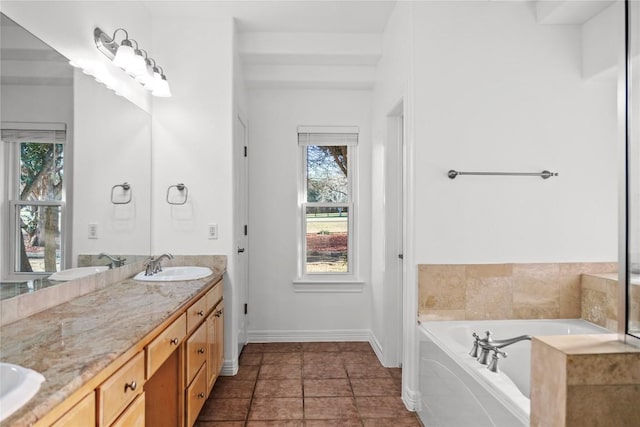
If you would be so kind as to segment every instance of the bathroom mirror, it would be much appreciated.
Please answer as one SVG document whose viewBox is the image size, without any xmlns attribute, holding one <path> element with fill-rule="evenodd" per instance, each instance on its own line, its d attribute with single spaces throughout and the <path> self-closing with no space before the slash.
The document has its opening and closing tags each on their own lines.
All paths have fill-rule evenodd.
<svg viewBox="0 0 640 427">
<path fill-rule="evenodd" d="M 640 5 L 636 2 L 629 2 L 628 12 L 627 93 L 627 133 L 628 137 L 627 158 L 627 229 L 626 248 L 628 261 L 626 282 L 627 286 L 626 299 L 626 305 L 627 319 L 626 332 L 637 339 L 640 345 L 640 203 L 640 121 L 636 118 L 640 108 L 640 67 L 637 60 L 640 55 Z"/>
<path fill-rule="evenodd" d="M 110 264 L 111 260 L 97 255 L 103 253 L 132 262 L 150 253 L 151 118 L 149 114 L 68 63 L 67 59 L 7 16 L 0 14 L 0 55 L 2 143 L 0 151 L 2 204 L 0 282 L 19 281 L 78 266 Z"/>
</svg>

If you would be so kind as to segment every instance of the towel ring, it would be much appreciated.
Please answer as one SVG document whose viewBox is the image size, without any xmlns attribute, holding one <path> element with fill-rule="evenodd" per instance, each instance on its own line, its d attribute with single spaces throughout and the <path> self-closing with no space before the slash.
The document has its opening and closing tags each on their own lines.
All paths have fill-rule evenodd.
<svg viewBox="0 0 640 427">
<path fill-rule="evenodd" d="M 167 190 L 166 199 L 167 203 L 171 205 L 182 205 L 186 204 L 188 197 L 188 189 L 185 184 L 181 183 L 179 183 L 175 185 L 170 185 Z M 180 202 L 172 202 L 170 199 L 170 192 L 172 188 L 176 188 L 180 193 L 184 192 L 183 200 Z"/>
<path fill-rule="evenodd" d="M 131 202 L 132 198 L 132 192 L 131 185 L 127 182 L 122 183 L 124 184 L 118 184 L 113 186 L 111 190 L 111 203 L 116 205 L 123 204 L 127 204 Z M 117 201 L 115 196 L 115 192 L 116 188 L 122 188 L 123 193 L 124 192 L 128 192 L 129 196 L 127 200 L 123 201 Z"/>
</svg>

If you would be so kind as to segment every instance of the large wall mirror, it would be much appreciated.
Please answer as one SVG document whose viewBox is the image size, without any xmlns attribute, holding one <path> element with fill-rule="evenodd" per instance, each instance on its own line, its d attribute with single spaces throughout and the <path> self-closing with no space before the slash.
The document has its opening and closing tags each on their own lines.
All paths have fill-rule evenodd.
<svg viewBox="0 0 640 427">
<path fill-rule="evenodd" d="M 132 262 L 150 253 L 151 141 L 151 118 L 149 114 L 69 64 L 67 59 L 4 14 L 0 14 L 1 106 L 2 136 L 0 186 L 2 197 L 0 233 L 0 280 L 3 284 L 0 298 L 7 298 L 21 292 L 16 285 L 29 280 L 33 291 L 33 279 L 45 279 L 50 274 L 74 267 L 92 265 L 118 265 L 104 255 Z"/>
</svg>

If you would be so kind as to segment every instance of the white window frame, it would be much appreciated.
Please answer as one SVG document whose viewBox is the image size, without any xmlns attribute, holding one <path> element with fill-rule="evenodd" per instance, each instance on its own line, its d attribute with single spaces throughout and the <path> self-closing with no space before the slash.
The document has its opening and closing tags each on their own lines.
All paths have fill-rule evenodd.
<svg viewBox="0 0 640 427">
<path fill-rule="evenodd" d="M 358 126 L 298 126 L 297 134 L 299 154 L 298 183 L 298 270 L 297 278 L 293 281 L 297 291 L 306 292 L 322 292 L 326 291 L 349 292 L 360 292 L 362 283 L 359 279 L 358 256 L 360 250 L 357 246 L 358 225 L 358 141 L 360 133 Z M 336 273 L 306 272 L 306 229 L 307 225 L 306 214 L 308 207 L 331 207 L 338 208 L 343 206 L 348 208 L 348 272 Z M 321 202 L 307 202 L 307 149 L 309 145 L 327 146 L 332 145 L 347 145 L 347 169 L 348 201 L 343 203 Z M 305 143 L 300 141 L 300 134 L 357 134 L 356 140 L 348 143 L 339 140 L 319 143 L 312 141 Z M 316 284 L 322 285 L 319 287 L 307 286 Z M 354 287 L 343 286 L 350 284 L 357 285 Z"/>
<path fill-rule="evenodd" d="M 5 222 L 1 225 L 4 229 L 5 242 L 3 244 L 3 253 L 8 255 L 3 262 L 4 280 L 25 280 L 50 276 L 54 272 L 20 272 L 18 266 L 18 254 L 20 249 L 18 245 L 18 218 L 19 214 L 17 210 L 18 206 L 48 206 L 60 208 L 60 269 L 65 269 L 67 253 L 70 247 L 70 239 L 71 231 L 67 217 L 67 197 L 70 163 L 67 125 L 62 123 L 1 122 L 2 142 L 6 160 L 4 181 L 6 188 Z M 22 142 L 33 142 L 55 144 L 63 144 L 65 152 L 65 178 L 62 183 L 61 199 L 48 201 L 31 201 L 19 200 L 20 146 Z M 22 137 L 21 133 L 38 134 L 37 140 Z M 47 137 L 48 132 L 52 137 Z"/>
</svg>

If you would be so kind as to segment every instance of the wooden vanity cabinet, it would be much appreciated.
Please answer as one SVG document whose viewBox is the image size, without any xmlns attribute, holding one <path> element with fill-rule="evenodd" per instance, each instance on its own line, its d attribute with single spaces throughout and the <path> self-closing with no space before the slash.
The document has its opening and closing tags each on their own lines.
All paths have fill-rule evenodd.
<svg viewBox="0 0 640 427">
<path fill-rule="evenodd" d="M 94 390 L 92 391 L 72 408 L 63 416 L 51 425 L 53 427 L 82 426 L 95 426 L 96 422 L 96 413 L 95 409 L 96 403 Z"/>
<path fill-rule="evenodd" d="M 146 423 L 145 410 L 145 393 L 140 394 L 118 418 L 110 427 L 145 427 Z"/>
<path fill-rule="evenodd" d="M 138 351 L 121 366 L 115 366 L 112 374 L 102 373 L 104 380 L 76 403 L 65 402 L 71 408 L 55 422 L 38 424 L 55 427 L 79 426 L 86 427 L 192 427 L 209 395 L 223 365 L 224 353 L 224 326 L 223 281 L 219 280 L 205 294 L 173 316 L 177 316 L 167 327 L 161 327 L 136 345 Z"/>
</svg>

